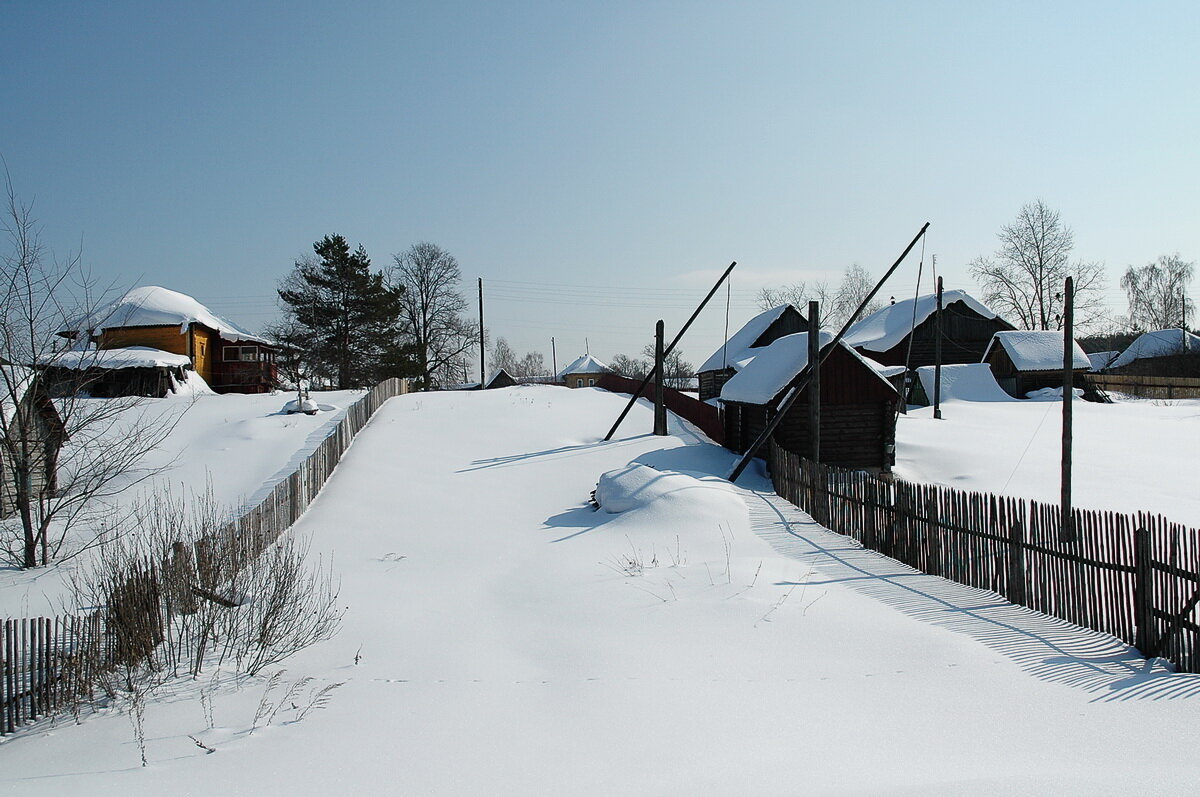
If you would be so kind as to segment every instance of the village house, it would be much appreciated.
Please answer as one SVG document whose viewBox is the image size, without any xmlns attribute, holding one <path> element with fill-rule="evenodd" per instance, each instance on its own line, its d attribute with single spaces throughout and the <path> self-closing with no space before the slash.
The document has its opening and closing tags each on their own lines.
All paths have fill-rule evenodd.
<svg viewBox="0 0 1200 797">
<path fill-rule="evenodd" d="M 844 338 L 845 342 L 860 353 L 884 365 L 914 368 L 935 364 L 937 294 L 928 294 L 893 303 L 860 320 L 850 328 Z M 962 290 L 945 290 L 942 296 L 942 364 L 979 363 L 994 334 L 1015 327 L 982 303 Z"/>
<path fill-rule="evenodd" d="M 0 445 L 0 518 L 9 517 L 19 512 L 18 487 L 27 470 L 31 500 L 55 490 L 58 453 L 67 436 L 63 421 L 50 397 L 33 371 L 19 366 L 1 366 L 0 371 L 0 434 L 4 438 Z"/>
<path fill-rule="evenodd" d="M 147 286 L 135 289 L 58 333 L 75 341 L 76 347 L 89 342 L 104 351 L 139 348 L 143 351 L 127 355 L 128 359 L 149 357 L 145 349 L 185 356 L 189 361 L 192 369 L 216 392 L 259 393 L 269 391 L 278 385 L 277 355 L 278 346 L 266 338 L 248 332 L 229 321 L 216 315 L 192 297 L 157 286 Z"/>
<path fill-rule="evenodd" d="M 841 341 L 823 362 L 820 371 L 820 462 L 841 467 L 888 473 L 895 461 L 895 428 L 900 396 L 894 387 L 871 363 Z M 723 385 L 720 397 L 724 424 L 725 445 L 737 453 L 746 451 L 767 426 L 783 396 L 796 386 L 808 360 L 808 333 L 795 333 L 778 339 L 760 351 Z M 772 436 L 779 447 L 806 457 L 811 457 L 809 426 L 809 388 L 807 385 Z M 821 345 L 828 345 L 834 335 L 821 332 Z"/>
<path fill-rule="evenodd" d="M 1119 375 L 1151 376 L 1160 377 L 1200 377 L 1200 337 L 1181 329 L 1168 329 L 1143 333 L 1107 365 L 1106 372 Z"/>
<path fill-rule="evenodd" d="M 808 323 L 804 316 L 792 305 L 786 304 L 762 312 L 750 320 L 704 362 L 697 370 L 700 401 L 714 400 L 719 397 L 723 386 L 754 355 L 755 350 L 763 348 L 785 335 L 806 331 Z"/>
<path fill-rule="evenodd" d="M 1017 398 L 1025 398 L 1032 391 L 1048 388 L 1061 388 L 1063 384 L 1064 346 L 1064 332 L 1052 330 L 1015 330 L 997 332 L 982 358 L 988 363 L 997 383 L 1010 395 Z M 1092 363 L 1077 341 L 1072 341 L 1072 369 L 1077 374 L 1089 372 Z"/>
<path fill-rule="evenodd" d="M 613 369 L 589 354 L 585 354 L 571 363 L 558 374 L 558 381 L 570 388 L 587 387 L 596 386 L 601 376 L 605 374 L 613 373 Z"/>
</svg>

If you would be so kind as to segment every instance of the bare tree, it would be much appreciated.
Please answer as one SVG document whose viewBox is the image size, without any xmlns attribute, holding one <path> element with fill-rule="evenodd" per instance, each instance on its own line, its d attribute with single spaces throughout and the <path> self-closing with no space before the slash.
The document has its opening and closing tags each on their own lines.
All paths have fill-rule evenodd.
<svg viewBox="0 0 1200 797">
<path fill-rule="evenodd" d="M 867 270 L 855 262 L 846 268 L 836 290 L 831 289 L 828 283 L 823 281 L 810 284 L 803 282 L 794 283 L 775 288 L 762 288 L 756 300 L 761 309 L 766 310 L 785 304 L 790 304 L 804 313 L 810 300 L 820 302 L 823 325 L 836 327 L 844 323 L 875 286 L 875 281 Z M 863 311 L 864 316 L 882 307 L 878 302 L 872 302 Z"/>
<path fill-rule="evenodd" d="M 1128 296 L 1130 328 L 1139 331 L 1157 330 L 1176 327 L 1187 329 L 1187 318 L 1194 314 L 1195 304 L 1187 295 L 1188 287 L 1194 274 L 1195 264 L 1184 260 L 1177 254 L 1160 256 L 1157 261 L 1141 267 L 1130 266 L 1121 278 L 1120 283 Z"/>
<path fill-rule="evenodd" d="M 777 288 L 762 288 L 757 297 L 757 304 L 763 310 L 771 309 L 784 304 L 789 304 L 798 309 L 804 309 L 810 300 L 816 300 L 820 302 L 823 309 L 831 307 L 836 294 L 825 281 L 810 283 L 802 281 L 781 286 Z"/>
<path fill-rule="evenodd" d="M 634 379 L 644 379 L 653 365 L 648 361 L 622 354 L 617 354 L 609 361 L 609 366 L 619 375 Z"/>
<path fill-rule="evenodd" d="M 515 377 L 518 361 L 517 356 L 504 337 L 497 337 L 493 343 L 491 352 L 488 359 L 489 368 L 491 373 L 495 373 L 502 369 Z"/>
<path fill-rule="evenodd" d="M 31 206 L 19 200 L 6 171 L 2 229 L 8 243 L 0 258 L 0 364 L 0 468 L 6 516 L 0 520 L 0 557 L 17 567 L 32 568 L 78 552 L 94 544 L 100 534 L 99 517 L 112 514 L 107 504 L 115 495 L 164 469 L 143 467 L 142 458 L 164 440 L 189 404 L 175 400 L 151 409 L 146 404 L 156 399 L 95 399 L 86 395 L 92 378 L 86 368 L 55 368 L 58 373 L 78 373 L 78 378 L 57 385 L 61 397 L 50 402 L 42 391 L 41 373 L 63 361 L 67 344 L 56 333 L 78 329 L 78 318 L 93 318 L 108 292 L 99 291 L 82 268 L 79 254 L 60 262 L 45 251 Z"/>
<path fill-rule="evenodd" d="M 426 388 L 463 381 L 469 369 L 467 354 L 476 343 L 479 326 L 466 318 L 468 303 L 459 291 L 461 273 L 457 260 L 448 252 L 429 242 L 420 242 L 393 256 L 394 262 L 390 277 L 394 285 L 403 289 L 401 313 L 405 336 L 411 341 L 422 386 Z"/>
<path fill-rule="evenodd" d="M 1070 257 L 1074 247 L 1073 231 L 1062 223 L 1059 213 L 1040 200 L 1023 206 L 1013 222 L 1004 226 L 998 235 L 1001 246 L 992 257 L 977 257 L 970 265 L 971 273 L 981 287 L 984 300 L 997 312 L 1028 330 L 1062 329 L 1063 286 L 1066 276 L 1074 277 L 1074 317 L 1076 326 L 1085 327 L 1103 319 L 1103 267 L 1098 263 L 1071 262 Z"/>
</svg>

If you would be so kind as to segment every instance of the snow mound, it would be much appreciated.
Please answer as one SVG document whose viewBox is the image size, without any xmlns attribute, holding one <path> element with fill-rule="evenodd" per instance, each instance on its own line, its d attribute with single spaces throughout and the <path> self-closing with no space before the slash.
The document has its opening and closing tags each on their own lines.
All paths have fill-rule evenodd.
<svg viewBox="0 0 1200 797">
<path fill-rule="evenodd" d="M 996 381 L 988 364 L 984 363 L 942 365 L 940 398 L 942 402 L 953 401 L 990 402 L 1014 402 L 1018 400 L 1004 391 Z M 933 403 L 935 378 L 935 366 L 922 366 L 917 369 L 918 378 L 929 402 Z"/>
<path fill-rule="evenodd" d="M 600 477 L 595 494 L 595 500 L 604 511 L 610 514 L 625 513 L 663 503 L 686 504 L 693 510 L 717 518 L 723 517 L 731 512 L 745 514 L 747 507 L 728 482 L 715 476 L 674 471 L 661 471 L 645 465 L 634 463 L 625 467 L 605 473 Z"/>
<path fill-rule="evenodd" d="M 293 414 L 302 412 L 308 414 L 314 414 L 321 409 L 317 402 L 310 399 L 298 400 L 300 399 L 293 399 L 285 403 L 281 411 L 283 414 Z"/>
<path fill-rule="evenodd" d="M 1031 400 L 1038 401 L 1062 401 L 1063 395 L 1063 388 L 1059 387 L 1057 388 L 1044 388 L 1027 392 L 1026 397 Z M 1073 388 L 1073 393 L 1077 399 L 1082 399 L 1084 395 L 1084 391 L 1079 388 Z"/>
<path fill-rule="evenodd" d="M 217 395 L 202 376 L 189 368 L 185 373 L 185 378 L 181 381 L 171 375 L 171 390 L 166 397 L 187 398 L 208 395 Z"/>
</svg>

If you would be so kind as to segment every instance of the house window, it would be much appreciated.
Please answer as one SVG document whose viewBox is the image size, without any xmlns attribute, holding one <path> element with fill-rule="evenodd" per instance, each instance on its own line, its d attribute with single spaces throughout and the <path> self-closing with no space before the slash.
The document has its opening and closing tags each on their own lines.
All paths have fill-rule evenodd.
<svg viewBox="0 0 1200 797">
<path fill-rule="evenodd" d="M 259 348 L 256 346 L 226 346 L 223 351 L 223 360 L 227 362 L 236 361 L 257 361 L 260 359 L 259 354 Z"/>
<path fill-rule="evenodd" d="M 595 384 L 595 379 L 593 378 L 589 378 L 588 381 L 588 386 L 594 386 Z"/>
</svg>

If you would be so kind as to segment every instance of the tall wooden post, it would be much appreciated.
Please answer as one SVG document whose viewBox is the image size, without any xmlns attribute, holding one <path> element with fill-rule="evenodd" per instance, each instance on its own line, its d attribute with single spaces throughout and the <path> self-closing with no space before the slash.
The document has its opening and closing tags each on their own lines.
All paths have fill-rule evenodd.
<svg viewBox="0 0 1200 797">
<path fill-rule="evenodd" d="M 943 329 L 942 325 L 943 315 L 943 286 L 942 277 L 937 277 L 936 300 L 935 331 L 935 373 L 933 402 L 934 406 L 934 419 L 942 419 L 940 403 L 941 393 L 942 347 Z"/>
<path fill-rule="evenodd" d="M 479 320 L 480 370 L 480 387 L 483 388 L 486 381 L 485 362 L 485 342 L 484 319 L 483 290 L 482 280 L 481 276 L 478 280 Z"/>
<path fill-rule="evenodd" d="M 657 373 L 655 385 L 654 434 L 658 436 L 667 436 L 667 424 L 664 391 L 664 322 L 660 320 L 656 323 L 655 344 L 655 369 Z"/>
<path fill-rule="evenodd" d="M 1062 513 L 1059 537 L 1060 542 L 1068 543 L 1076 540 L 1073 522 L 1071 485 L 1072 481 L 1072 425 L 1073 391 L 1073 278 L 1068 276 L 1065 281 L 1064 300 L 1063 416 L 1062 431 L 1061 504 Z"/>
<path fill-rule="evenodd" d="M 552 349 L 552 360 L 553 376 L 556 381 L 558 373 L 557 371 L 556 350 L 556 346 L 555 339 L 552 335 L 551 339 Z"/>
<path fill-rule="evenodd" d="M 809 415 L 810 459 L 814 462 L 820 462 L 820 425 L 821 419 L 820 394 L 820 370 L 817 366 L 812 372 L 812 377 L 808 387 Z M 808 342 L 808 363 L 813 364 L 820 362 L 820 338 L 819 301 L 810 300 L 808 308 L 809 317 Z"/>
</svg>

